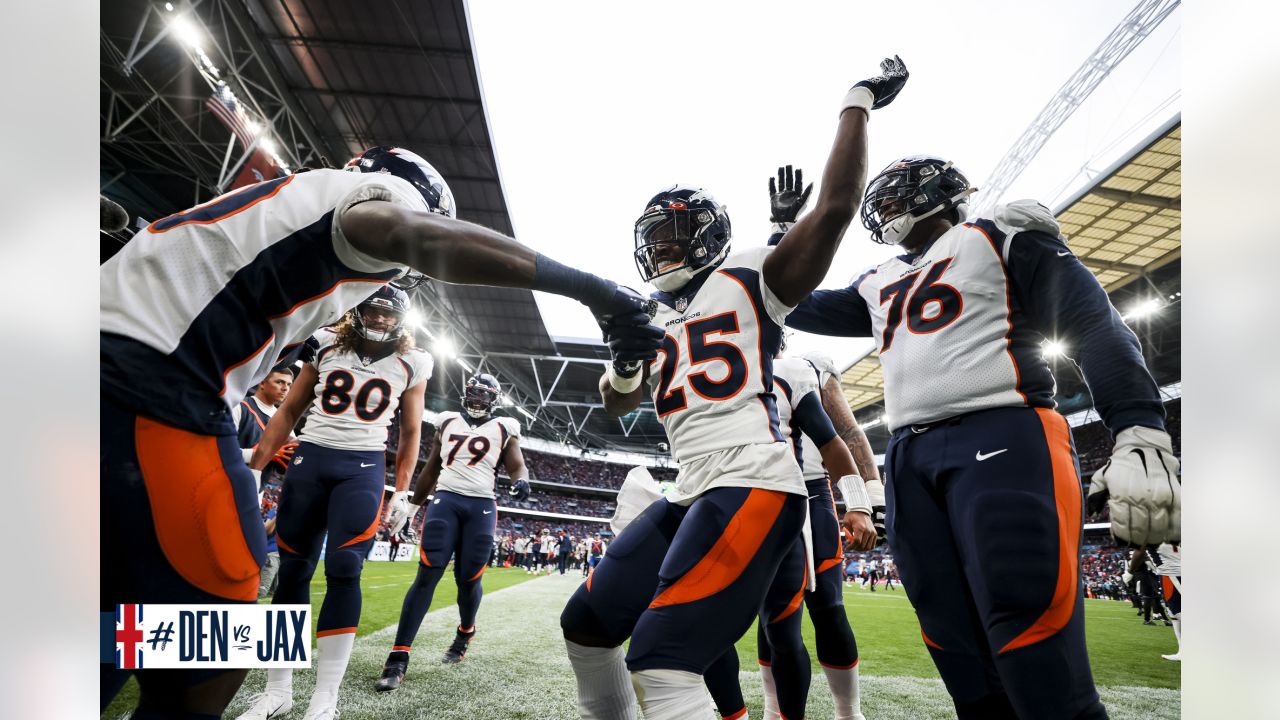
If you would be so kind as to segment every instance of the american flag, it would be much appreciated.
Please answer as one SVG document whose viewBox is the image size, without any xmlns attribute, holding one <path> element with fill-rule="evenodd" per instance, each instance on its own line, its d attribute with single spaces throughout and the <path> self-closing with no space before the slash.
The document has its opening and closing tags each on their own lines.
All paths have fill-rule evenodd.
<svg viewBox="0 0 1280 720">
<path fill-rule="evenodd" d="M 220 84 L 211 97 L 207 99 L 205 105 L 239 140 L 244 147 L 249 147 L 254 139 L 253 133 L 248 130 L 247 117 L 241 109 L 234 95 L 225 84 Z"/>
</svg>

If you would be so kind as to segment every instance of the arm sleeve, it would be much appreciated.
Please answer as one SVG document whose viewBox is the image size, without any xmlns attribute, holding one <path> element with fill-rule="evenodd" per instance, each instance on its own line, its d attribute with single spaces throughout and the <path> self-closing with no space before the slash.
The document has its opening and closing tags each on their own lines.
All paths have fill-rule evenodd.
<svg viewBox="0 0 1280 720">
<path fill-rule="evenodd" d="M 843 289 L 817 290 L 797 306 L 786 319 L 786 326 L 803 331 L 821 335 L 851 337 L 868 337 L 872 335 L 872 326 L 870 314 L 865 302 L 858 292 L 856 284 Z"/>
<path fill-rule="evenodd" d="M 836 432 L 828 416 L 822 406 L 821 401 L 817 392 L 810 391 L 802 397 L 793 412 L 794 420 L 803 433 L 811 439 L 817 447 L 821 448 L 836 437 Z"/>
<path fill-rule="evenodd" d="M 1010 237 L 1007 252 L 1010 280 L 1017 298 L 1039 332 L 1062 341 L 1081 370 L 1102 420 L 1112 433 L 1136 425 L 1164 430 L 1164 411 L 1158 388 L 1146 366 L 1137 337 L 1125 324 L 1096 278 L 1070 251 L 1062 238 L 1041 231 L 1025 231 Z"/>
</svg>

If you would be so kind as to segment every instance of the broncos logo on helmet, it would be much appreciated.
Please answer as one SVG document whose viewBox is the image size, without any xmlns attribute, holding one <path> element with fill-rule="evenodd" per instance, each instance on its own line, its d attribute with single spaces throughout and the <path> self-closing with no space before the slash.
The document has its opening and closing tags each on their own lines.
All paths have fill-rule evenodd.
<svg viewBox="0 0 1280 720">
<path fill-rule="evenodd" d="M 453 195 L 443 176 L 428 162 L 420 156 L 408 150 L 391 146 L 376 146 L 349 160 L 344 169 L 350 171 L 366 173 L 384 172 L 408 181 L 422 195 L 431 211 L 456 218 L 456 209 Z"/>
<path fill-rule="evenodd" d="M 478 373 L 467 380 L 464 391 L 463 404 L 464 409 L 470 417 L 477 419 L 483 418 L 491 414 L 493 406 L 497 403 L 501 392 L 499 383 L 494 376 L 486 373 Z"/>
<path fill-rule="evenodd" d="M 645 211 L 635 224 L 635 261 L 641 277 L 662 291 L 674 292 L 683 287 L 697 275 L 719 264 L 727 254 L 731 240 L 731 227 L 727 209 L 701 188 L 675 185 L 659 193 L 648 201 Z"/>
</svg>

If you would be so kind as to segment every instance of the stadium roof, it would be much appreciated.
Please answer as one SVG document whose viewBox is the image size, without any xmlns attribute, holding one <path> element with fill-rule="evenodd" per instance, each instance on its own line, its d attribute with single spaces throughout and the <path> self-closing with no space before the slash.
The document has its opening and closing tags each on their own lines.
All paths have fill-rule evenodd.
<svg viewBox="0 0 1280 720">
<path fill-rule="evenodd" d="M 1096 275 L 1123 314 L 1132 305 L 1155 297 L 1163 305 L 1180 305 L 1181 202 L 1181 117 L 1177 114 L 1054 212 L 1077 257 Z M 1161 385 L 1180 380 L 1180 312 L 1172 312 L 1162 317 L 1145 320 L 1133 328 L 1141 335 L 1149 367 Z M 854 410 L 883 406 L 883 375 L 877 353 L 872 351 L 847 368 L 840 378 L 845 396 Z M 1088 400 L 1087 389 L 1073 364 L 1055 362 L 1060 406 L 1072 410 Z M 873 413 L 859 420 L 874 422 Z M 1139 278 L 1147 282 L 1131 285 Z"/>
</svg>

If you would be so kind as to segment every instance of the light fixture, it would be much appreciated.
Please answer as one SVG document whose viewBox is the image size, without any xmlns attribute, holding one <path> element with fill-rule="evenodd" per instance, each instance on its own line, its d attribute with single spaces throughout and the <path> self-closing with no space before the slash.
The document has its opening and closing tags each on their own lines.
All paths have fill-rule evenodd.
<svg viewBox="0 0 1280 720">
<path fill-rule="evenodd" d="M 1042 354 L 1047 358 L 1055 358 L 1065 355 L 1066 347 L 1062 342 L 1056 339 L 1047 339 L 1042 345 Z"/>
<path fill-rule="evenodd" d="M 878 416 L 864 423 L 860 423 L 860 426 L 864 429 L 872 428 L 882 424 L 883 422 L 883 416 Z"/>
<path fill-rule="evenodd" d="M 201 33 L 194 22 L 186 15 L 176 15 L 170 21 L 173 32 L 179 40 L 189 47 L 203 53 L 203 41 Z"/>
<path fill-rule="evenodd" d="M 167 12 L 173 12 L 174 8 L 175 7 L 171 4 L 173 3 L 166 2 L 164 6 Z"/>
<path fill-rule="evenodd" d="M 433 347 L 435 353 L 445 359 L 452 359 L 456 358 L 456 350 L 452 340 L 448 337 L 443 335 L 436 338 Z"/>
<path fill-rule="evenodd" d="M 423 318 L 422 313 L 415 309 L 411 309 L 405 314 L 403 322 L 406 326 L 417 329 L 422 324 Z"/>
<path fill-rule="evenodd" d="M 1161 309 L 1162 305 L 1159 299 L 1154 298 L 1150 298 L 1138 302 L 1130 307 L 1128 311 L 1123 317 L 1124 320 L 1139 319 L 1145 318 L 1157 313 Z"/>
<path fill-rule="evenodd" d="M 246 120 L 246 127 L 252 135 L 256 135 L 261 132 L 262 126 L 256 121 L 252 119 Z"/>
</svg>

